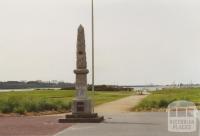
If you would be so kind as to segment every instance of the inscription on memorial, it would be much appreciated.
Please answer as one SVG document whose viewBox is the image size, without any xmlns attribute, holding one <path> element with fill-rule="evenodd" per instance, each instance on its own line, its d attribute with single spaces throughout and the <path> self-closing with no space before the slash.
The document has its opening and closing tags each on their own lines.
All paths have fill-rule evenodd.
<svg viewBox="0 0 200 136">
<path fill-rule="evenodd" d="M 77 112 L 84 112 L 84 102 L 77 102 Z"/>
</svg>

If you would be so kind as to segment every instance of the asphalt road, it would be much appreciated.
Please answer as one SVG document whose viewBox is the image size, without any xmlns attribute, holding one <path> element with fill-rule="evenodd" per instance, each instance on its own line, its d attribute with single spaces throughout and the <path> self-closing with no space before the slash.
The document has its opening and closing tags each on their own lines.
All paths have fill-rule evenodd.
<svg viewBox="0 0 200 136">
<path fill-rule="evenodd" d="M 106 115 L 105 118 L 106 119 L 103 123 L 97 124 L 76 124 L 69 128 L 56 134 L 55 136 L 198 136 L 198 132 L 190 133 L 176 133 L 168 132 L 167 115 L 168 114 L 163 112 L 159 112 L 153 113 L 146 112 L 144 113 L 126 113 L 116 114 Z"/>
</svg>

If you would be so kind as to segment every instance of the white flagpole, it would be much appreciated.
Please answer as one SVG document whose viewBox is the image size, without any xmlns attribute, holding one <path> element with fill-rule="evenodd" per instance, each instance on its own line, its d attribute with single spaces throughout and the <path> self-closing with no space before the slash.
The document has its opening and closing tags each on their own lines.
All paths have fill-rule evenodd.
<svg viewBox="0 0 200 136">
<path fill-rule="evenodd" d="M 95 66 L 94 61 L 94 1 L 92 0 L 92 12 L 91 16 L 92 24 L 92 91 L 94 95 L 94 91 L 95 91 L 94 89 L 95 79 L 94 75 L 95 76 L 94 64 Z"/>
</svg>

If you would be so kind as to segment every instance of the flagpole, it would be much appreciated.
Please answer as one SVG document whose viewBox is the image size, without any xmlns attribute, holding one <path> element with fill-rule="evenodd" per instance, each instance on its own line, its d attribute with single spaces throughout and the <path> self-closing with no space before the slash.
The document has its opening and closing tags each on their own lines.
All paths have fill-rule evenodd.
<svg viewBox="0 0 200 136">
<path fill-rule="evenodd" d="M 91 21 L 92 25 L 92 91 L 94 95 L 95 87 L 94 89 L 95 79 L 94 75 L 95 76 L 94 64 L 95 66 L 94 61 L 94 1 L 92 0 L 92 10 L 91 19 L 92 23 Z"/>
</svg>

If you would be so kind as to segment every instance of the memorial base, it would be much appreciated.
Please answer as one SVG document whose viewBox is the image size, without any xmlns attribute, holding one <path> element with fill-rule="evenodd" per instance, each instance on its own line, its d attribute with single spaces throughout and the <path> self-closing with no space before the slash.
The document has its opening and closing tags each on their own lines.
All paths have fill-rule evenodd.
<svg viewBox="0 0 200 136">
<path fill-rule="evenodd" d="M 78 114 L 66 115 L 66 118 L 64 119 L 59 119 L 59 123 L 99 123 L 103 121 L 104 119 L 104 117 L 102 116 L 98 116 L 98 114 L 96 113 L 92 113 L 90 114 Z"/>
<path fill-rule="evenodd" d="M 102 116 L 98 116 L 98 114 L 96 113 L 92 113 L 92 103 L 91 99 L 86 98 L 82 99 L 78 98 L 80 99 L 75 98 L 74 100 L 73 98 L 72 105 L 72 114 L 70 115 L 66 115 L 66 118 L 64 119 L 59 119 L 59 122 L 62 123 L 99 123 L 103 121 L 104 119 L 104 117 Z"/>
</svg>

